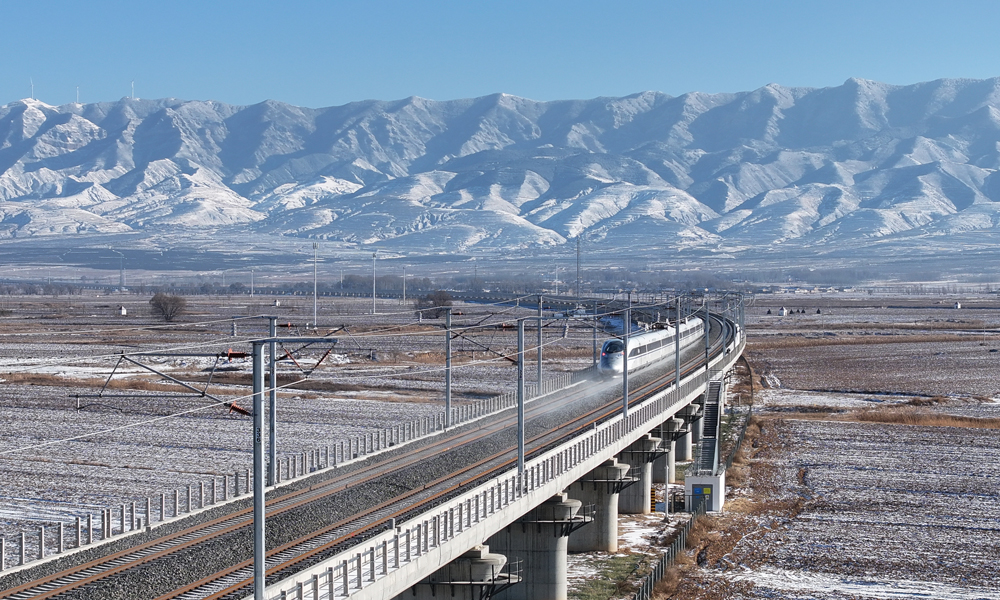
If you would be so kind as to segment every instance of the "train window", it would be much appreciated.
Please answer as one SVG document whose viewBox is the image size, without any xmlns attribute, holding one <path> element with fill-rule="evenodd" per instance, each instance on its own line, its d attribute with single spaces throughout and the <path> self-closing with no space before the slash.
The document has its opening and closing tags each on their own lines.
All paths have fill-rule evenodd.
<svg viewBox="0 0 1000 600">
<path fill-rule="evenodd" d="M 622 352 L 624 346 L 622 342 L 617 340 L 613 340 L 605 343 L 603 351 L 605 353 L 617 353 Z"/>
</svg>

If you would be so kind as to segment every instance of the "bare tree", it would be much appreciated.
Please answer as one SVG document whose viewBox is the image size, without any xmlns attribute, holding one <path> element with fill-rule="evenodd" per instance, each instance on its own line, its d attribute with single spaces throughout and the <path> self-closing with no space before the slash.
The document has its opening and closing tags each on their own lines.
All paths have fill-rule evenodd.
<svg viewBox="0 0 1000 600">
<path fill-rule="evenodd" d="M 448 292 L 442 290 L 438 290 L 429 294 L 423 298 L 419 298 L 414 302 L 418 311 L 424 311 L 424 316 L 431 318 L 439 318 L 447 312 L 447 307 L 452 306 L 452 298 Z"/>
<path fill-rule="evenodd" d="M 154 313 L 161 315 L 165 321 L 170 322 L 183 313 L 186 307 L 186 301 L 182 296 L 170 295 L 158 291 L 149 301 Z"/>
</svg>

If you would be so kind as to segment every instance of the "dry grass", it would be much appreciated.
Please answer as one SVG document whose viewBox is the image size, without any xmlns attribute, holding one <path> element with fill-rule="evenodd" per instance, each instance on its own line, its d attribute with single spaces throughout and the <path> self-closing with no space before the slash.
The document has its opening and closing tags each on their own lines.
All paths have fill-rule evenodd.
<svg viewBox="0 0 1000 600">
<path fill-rule="evenodd" d="M 759 528 L 762 521 L 774 524 L 800 512 L 802 508 L 802 499 L 773 500 L 778 496 L 774 487 L 773 466 L 766 460 L 770 453 L 784 446 L 783 435 L 778 421 L 753 417 L 747 429 L 743 445 L 726 477 L 728 487 L 747 487 L 749 493 L 727 502 L 725 515 L 699 516 L 692 526 L 687 539 L 688 552 L 680 554 L 674 566 L 670 568 L 654 589 L 654 599 L 678 598 L 708 600 L 730 598 L 748 592 L 753 583 L 724 581 L 717 578 L 704 578 L 697 569 L 697 565 L 718 567 L 743 538 Z"/>
<path fill-rule="evenodd" d="M 695 520 L 688 534 L 686 541 L 686 547 L 689 549 L 701 548 L 712 536 L 717 524 L 714 517 L 707 515 L 700 515 Z"/>
<path fill-rule="evenodd" d="M 947 403 L 951 399 L 940 397 L 917 398 L 904 405 L 888 408 L 867 409 L 851 411 L 838 410 L 827 407 L 790 407 L 794 410 L 781 413 L 782 418 L 800 420 L 815 420 L 845 422 L 860 422 L 929 427 L 950 427 L 984 429 L 1000 429 L 1000 418 L 975 417 L 944 414 L 927 410 L 923 407 Z"/>
<path fill-rule="evenodd" d="M 791 336 L 770 336 L 762 338 L 749 338 L 747 344 L 748 348 L 756 352 L 784 349 L 823 346 L 835 346 L 876 345 L 888 344 L 950 342 L 967 342 L 974 341 L 970 336 L 951 334 L 901 335 L 869 336 L 852 336 L 848 337 L 834 336 L 817 336 L 813 337 Z"/>
<path fill-rule="evenodd" d="M 99 388 L 104 386 L 107 381 L 107 389 L 175 392 L 183 388 L 175 384 L 133 377 L 114 379 L 108 381 L 104 378 L 70 378 L 44 374 L 20 373 L 11 373 L 9 374 L 0 374 L 6 383 L 18 385 L 87 388 Z"/>
<path fill-rule="evenodd" d="M 906 323 L 876 322 L 867 321 L 863 322 L 825 323 L 820 320 L 810 320 L 799 325 L 806 327 L 831 331 L 865 331 L 892 330 L 915 331 L 938 330 L 957 330 L 980 331 L 987 325 L 982 320 L 951 320 L 919 321 Z M 764 329 L 772 331 L 776 328 L 773 323 L 760 323 L 748 326 L 748 329 Z M 782 329 L 793 329 L 798 324 L 786 322 L 777 327 Z"/>
<path fill-rule="evenodd" d="M 853 414 L 854 419 L 861 422 L 934 427 L 953 427 L 987 429 L 1000 429 L 1000 418 L 982 418 L 942 414 L 931 412 L 914 407 L 902 407 L 898 409 L 884 410 L 869 410 Z"/>
<path fill-rule="evenodd" d="M 925 397 L 915 397 L 906 402 L 912 406 L 934 406 L 948 403 L 949 399 L 948 397 L 937 395 L 939 396 Z"/>
<path fill-rule="evenodd" d="M 726 470 L 726 484 L 735 488 L 743 487 L 746 483 L 749 469 L 748 469 L 747 465 L 737 465 L 735 459 L 733 466 Z"/>
</svg>

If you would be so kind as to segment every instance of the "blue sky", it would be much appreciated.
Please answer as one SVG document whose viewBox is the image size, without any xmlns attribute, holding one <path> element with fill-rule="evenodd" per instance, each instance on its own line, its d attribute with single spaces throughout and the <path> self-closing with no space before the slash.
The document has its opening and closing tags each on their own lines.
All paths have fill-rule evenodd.
<svg viewBox="0 0 1000 600">
<path fill-rule="evenodd" d="M 943 2 L 763 0 L 625 1 L 366 1 L 218 1 L 0 0 L 4 26 L 0 41 L 0 104 L 29 96 L 32 79 L 36 98 L 51 104 L 74 102 L 78 85 L 81 102 L 112 101 L 128 95 L 134 79 L 136 96 L 208 99 L 244 105 L 272 99 L 318 108 L 371 98 L 391 100 L 414 95 L 440 100 L 504 92 L 540 100 L 618 96 L 652 89 L 670 94 L 751 90 L 770 83 L 815 87 L 837 86 L 851 76 L 903 85 L 946 77 L 986 78 L 1000 75 L 1000 1 Z"/>
</svg>

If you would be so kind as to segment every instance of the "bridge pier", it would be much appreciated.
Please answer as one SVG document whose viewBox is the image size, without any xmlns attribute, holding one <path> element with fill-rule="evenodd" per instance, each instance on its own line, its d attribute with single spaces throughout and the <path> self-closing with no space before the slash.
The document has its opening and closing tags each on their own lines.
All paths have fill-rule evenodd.
<svg viewBox="0 0 1000 600">
<path fill-rule="evenodd" d="M 648 434 L 625 449 L 619 457 L 620 462 L 630 465 L 629 473 L 638 479 L 635 485 L 631 485 L 622 490 L 619 499 L 619 513 L 626 514 L 648 514 L 652 513 L 651 499 L 653 476 L 653 462 L 658 454 L 661 439 Z"/>
<path fill-rule="evenodd" d="M 660 425 L 659 432 L 664 450 L 664 454 L 655 459 L 652 467 L 653 483 L 676 483 L 676 443 L 676 439 L 683 426 L 683 419 L 671 418 Z"/>
<path fill-rule="evenodd" d="M 430 600 L 443 597 L 461 600 L 476 600 L 492 597 L 496 589 L 509 586 L 506 576 L 502 571 L 508 559 L 502 554 L 489 552 L 489 546 L 481 545 L 473 548 L 401 594 L 393 600 Z"/>
<path fill-rule="evenodd" d="M 616 552 L 618 547 L 618 501 L 621 490 L 633 481 L 627 478 L 628 465 L 620 464 L 613 457 L 570 486 L 568 494 L 586 504 L 594 504 L 594 522 L 589 526 L 574 532 L 569 537 L 568 546 L 569 552 L 601 551 L 608 552 Z"/>
<path fill-rule="evenodd" d="M 692 446 L 697 447 L 703 437 L 704 419 L 704 412 L 705 396 L 703 393 L 692 402 L 691 406 L 695 408 L 697 412 L 691 415 L 691 420 Z"/>
<path fill-rule="evenodd" d="M 578 500 L 568 499 L 566 492 L 554 496 L 517 521 L 490 537 L 488 541 L 490 547 L 505 554 L 510 560 L 521 559 L 521 582 L 502 591 L 495 597 L 501 600 L 567 600 L 567 557 L 568 539 L 570 532 L 587 523 L 586 518 L 576 515 L 583 504 Z"/>
<path fill-rule="evenodd" d="M 684 420 L 684 429 L 677 433 L 681 434 L 676 439 L 676 454 L 675 459 L 682 462 L 692 460 L 692 424 L 699 407 L 694 404 L 689 404 L 678 411 L 677 416 Z"/>
</svg>

